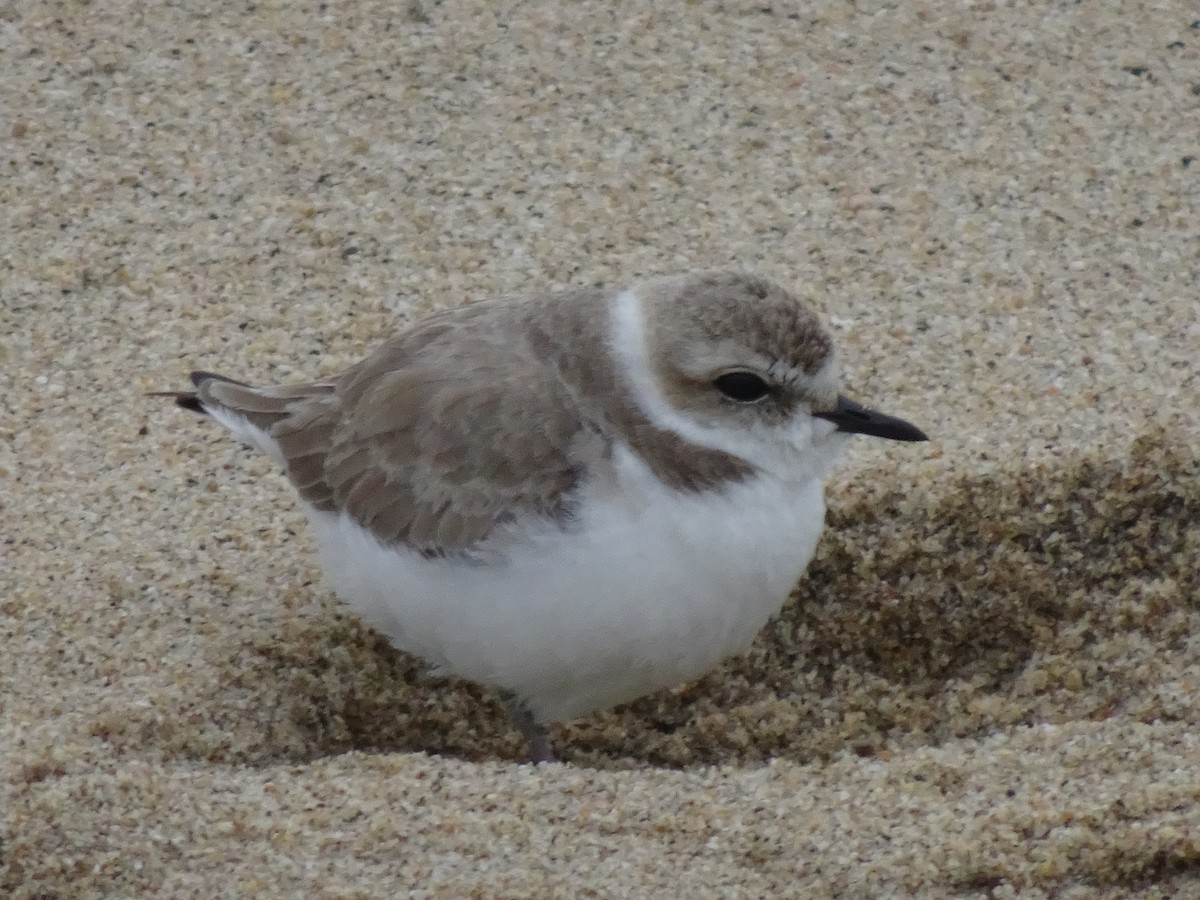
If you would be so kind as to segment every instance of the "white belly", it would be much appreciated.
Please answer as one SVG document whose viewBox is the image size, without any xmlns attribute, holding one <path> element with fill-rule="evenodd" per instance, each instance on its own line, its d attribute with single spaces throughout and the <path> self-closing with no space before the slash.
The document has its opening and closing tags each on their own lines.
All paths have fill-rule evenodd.
<svg viewBox="0 0 1200 900">
<path fill-rule="evenodd" d="M 358 614 L 401 649 L 421 657 L 437 669 L 515 693 L 540 722 L 566 720 L 698 677 L 727 657 L 745 649 L 769 618 L 780 609 L 813 554 L 824 520 L 822 485 L 816 477 L 798 485 L 763 476 L 719 493 L 679 493 L 665 488 L 626 454 L 619 492 L 584 499 L 573 529 L 540 528 L 509 550 L 505 561 L 473 564 L 451 559 L 427 559 L 399 547 L 385 547 L 343 514 L 309 511 L 320 543 L 324 568 L 339 596 Z"/>
</svg>

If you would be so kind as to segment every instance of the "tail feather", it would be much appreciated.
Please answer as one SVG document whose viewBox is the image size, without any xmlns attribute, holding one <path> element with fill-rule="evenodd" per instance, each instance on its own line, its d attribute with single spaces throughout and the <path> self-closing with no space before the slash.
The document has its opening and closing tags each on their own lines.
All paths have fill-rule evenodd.
<svg viewBox="0 0 1200 900">
<path fill-rule="evenodd" d="M 179 407 L 197 414 L 205 415 L 209 412 L 205 407 L 197 391 L 149 391 L 146 396 L 171 397 Z M 249 388 L 248 384 L 214 373 L 196 370 L 190 373 L 190 381 L 198 388 L 207 381 L 226 382 L 237 386 Z"/>
<path fill-rule="evenodd" d="M 244 442 L 267 453 L 282 465 L 286 465 L 283 454 L 271 431 L 276 424 L 292 415 L 298 404 L 333 392 L 336 388 L 332 382 L 315 382 L 301 385 L 255 388 L 243 382 L 205 371 L 194 371 L 189 375 L 196 391 L 152 392 L 152 396 L 170 396 L 180 408 L 209 416 L 228 429 Z"/>
<path fill-rule="evenodd" d="M 249 384 L 219 374 L 201 370 L 195 370 L 190 373 L 189 377 L 193 384 L 198 388 L 205 382 L 210 381 L 214 381 L 232 384 L 237 386 L 249 388 Z"/>
</svg>

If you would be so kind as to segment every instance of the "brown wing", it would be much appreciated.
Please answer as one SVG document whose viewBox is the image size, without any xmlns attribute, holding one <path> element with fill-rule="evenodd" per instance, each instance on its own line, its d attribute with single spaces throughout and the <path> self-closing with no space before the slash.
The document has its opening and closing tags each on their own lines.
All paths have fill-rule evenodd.
<svg viewBox="0 0 1200 900">
<path fill-rule="evenodd" d="M 509 520 L 530 514 L 561 521 L 571 514 L 570 498 L 588 462 L 603 452 L 601 439 L 583 423 L 553 364 L 540 362 L 511 316 L 497 315 L 489 303 L 437 315 L 392 340 L 334 382 L 281 389 L 252 389 L 226 382 L 212 385 L 212 398 L 267 430 L 281 451 L 289 476 L 305 499 L 319 509 L 344 511 L 386 543 L 403 543 L 431 555 L 460 552 L 478 545 Z"/>
</svg>

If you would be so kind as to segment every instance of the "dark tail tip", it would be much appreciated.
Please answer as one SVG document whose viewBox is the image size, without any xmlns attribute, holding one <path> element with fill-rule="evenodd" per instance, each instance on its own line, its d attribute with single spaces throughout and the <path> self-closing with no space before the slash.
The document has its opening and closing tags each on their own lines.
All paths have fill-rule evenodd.
<svg viewBox="0 0 1200 900">
<path fill-rule="evenodd" d="M 147 396 L 166 397 L 171 397 L 180 408 L 202 415 L 207 414 L 196 393 L 179 391 L 157 391 L 148 392 Z M 213 373 L 204 371 L 193 371 L 190 375 L 190 379 L 196 387 L 209 380 L 216 380 L 241 386 L 248 387 L 245 383 Z"/>
<path fill-rule="evenodd" d="M 194 393 L 181 393 L 175 394 L 175 401 L 176 405 L 183 409 L 202 415 L 207 413 Z"/>
<path fill-rule="evenodd" d="M 198 414 L 207 414 L 195 393 L 190 392 L 168 391 L 155 391 L 153 392 L 147 392 L 146 396 L 159 397 L 167 397 L 172 398 L 179 407 Z"/>
</svg>

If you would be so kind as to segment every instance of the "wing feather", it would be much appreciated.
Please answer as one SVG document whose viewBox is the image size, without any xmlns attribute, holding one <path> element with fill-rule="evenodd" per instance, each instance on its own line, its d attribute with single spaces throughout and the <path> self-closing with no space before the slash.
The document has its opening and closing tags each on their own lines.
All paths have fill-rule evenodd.
<svg viewBox="0 0 1200 900">
<path fill-rule="evenodd" d="M 305 384 L 258 388 L 207 373 L 194 373 L 196 404 L 282 461 L 289 477 L 305 500 L 319 510 L 344 512 L 386 544 L 404 544 L 430 556 L 460 553 L 501 542 L 505 524 L 531 515 L 562 524 L 570 518 L 573 494 L 585 472 L 606 452 L 606 442 L 583 418 L 554 359 L 546 357 L 544 336 L 536 336 L 517 301 L 491 301 L 453 309 L 429 318 L 391 339 L 340 377 Z"/>
<path fill-rule="evenodd" d="M 392 339 L 339 378 L 310 385 L 257 389 L 229 382 L 205 383 L 208 402 L 217 402 L 269 432 L 284 458 L 287 474 L 305 499 L 319 509 L 344 512 L 386 544 L 405 544 L 431 556 L 465 552 L 495 538 L 504 524 L 530 514 L 561 523 L 570 515 L 570 498 L 586 466 L 580 455 L 580 435 L 586 426 L 554 366 L 538 361 L 509 316 L 489 314 L 486 303 L 439 315 Z"/>
</svg>

